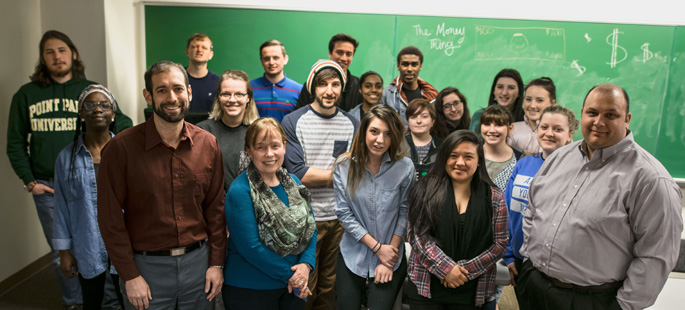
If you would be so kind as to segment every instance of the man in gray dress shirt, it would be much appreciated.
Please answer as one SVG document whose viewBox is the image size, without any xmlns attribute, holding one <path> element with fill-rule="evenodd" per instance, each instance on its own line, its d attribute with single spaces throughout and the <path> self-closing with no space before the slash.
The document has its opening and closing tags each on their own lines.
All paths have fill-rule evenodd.
<svg viewBox="0 0 685 310">
<path fill-rule="evenodd" d="M 611 84 L 602 84 L 591 89 L 585 99 L 581 113 L 581 128 L 584 139 L 555 151 L 542 166 L 530 187 L 530 203 L 523 220 L 524 243 L 521 252 L 525 257 L 518 284 L 522 292 L 521 309 L 642 309 L 654 303 L 677 259 L 683 223 L 681 216 L 681 191 L 662 164 L 636 143 L 628 127 L 631 119 L 628 94 L 621 87 Z"/>
</svg>

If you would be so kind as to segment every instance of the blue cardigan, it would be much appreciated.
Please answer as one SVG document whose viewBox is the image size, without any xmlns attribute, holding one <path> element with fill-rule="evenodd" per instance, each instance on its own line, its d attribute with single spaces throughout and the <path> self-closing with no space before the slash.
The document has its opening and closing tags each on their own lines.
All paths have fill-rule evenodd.
<svg viewBox="0 0 685 310">
<path fill-rule="evenodd" d="M 299 255 L 289 255 L 281 257 L 262 243 L 259 239 L 257 225 L 246 172 L 242 172 L 232 183 L 225 200 L 225 209 L 226 221 L 229 233 L 228 246 L 224 271 L 224 284 L 244 288 L 262 290 L 278 289 L 287 287 L 288 281 L 294 273 L 290 268 L 298 263 L 307 263 L 314 267 L 317 235 L 317 231 L 315 230 L 307 248 Z M 281 201 L 289 207 L 287 195 L 282 185 L 271 188 Z M 301 185 L 300 181 L 296 176 L 291 174 L 292 178 Z"/>
</svg>

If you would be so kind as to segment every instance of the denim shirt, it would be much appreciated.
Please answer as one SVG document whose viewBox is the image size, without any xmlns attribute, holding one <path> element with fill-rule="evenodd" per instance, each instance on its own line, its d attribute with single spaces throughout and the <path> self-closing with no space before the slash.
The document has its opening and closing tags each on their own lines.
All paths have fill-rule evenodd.
<svg viewBox="0 0 685 310">
<path fill-rule="evenodd" d="M 59 154 L 55 164 L 54 185 L 55 208 L 54 213 L 54 232 L 52 242 L 54 250 L 70 250 L 77 263 L 79 273 L 86 279 L 90 279 L 103 273 L 109 268 L 111 273 L 116 274 L 114 267 L 110 265 L 107 253 L 100 232 L 97 220 L 97 188 L 95 171 L 91 154 L 86 148 L 83 141 L 83 134 L 81 134 L 76 142 L 76 154 L 73 164 L 74 169 L 72 174 L 72 151 L 73 143 L 64 148 Z"/>
<path fill-rule="evenodd" d="M 389 244 L 394 235 L 405 237 L 408 214 L 408 192 L 415 179 L 415 170 L 411 159 L 404 157 L 396 161 L 391 161 L 389 155 L 385 152 L 379 172 L 373 176 L 366 168 L 353 197 L 347 190 L 347 183 L 350 160 L 339 159 L 333 174 L 336 203 L 335 212 L 345 231 L 340 244 L 340 250 L 347 268 L 353 273 L 361 277 L 374 277 L 375 269 L 380 262 L 372 250 L 359 241 L 367 233 L 382 244 Z M 404 252 L 404 241 L 399 246 L 399 259 L 392 270 L 397 270 L 403 258 Z"/>
</svg>

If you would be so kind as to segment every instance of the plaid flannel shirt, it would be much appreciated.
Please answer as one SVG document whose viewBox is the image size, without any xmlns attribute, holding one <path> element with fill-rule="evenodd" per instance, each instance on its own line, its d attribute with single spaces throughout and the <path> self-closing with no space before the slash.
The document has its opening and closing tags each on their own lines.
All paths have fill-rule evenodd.
<svg viewBox="0 0 685 310">
<path fill-rule="evenodd" d="M 496 273 L 496 262 L 505 255 L 508 239 L 508 217 L 506 205 L 502 191 L 493 187 L 492 192 L 493 215 L 492 219 L 493 243 L 489 248 L 473 259 L 455 261 L 444 253 L 433 241 L 423 243 L 414 235 L 412 227 L 408 224 L 408 235 L 412 249 L 408 265 L 408 273 L 411 280 L 417 287 L 419 295 L 430 298 L 430 274 L 434 274 L 439 279 L 443 280 L 449 272 L 457 264 L 467 269 L 469 273 L 465 276 L 471 281 L 478 278 L 475 306 L 480 306 L 484 303 L 485 299 L 493 293 Z"/>
</svg>

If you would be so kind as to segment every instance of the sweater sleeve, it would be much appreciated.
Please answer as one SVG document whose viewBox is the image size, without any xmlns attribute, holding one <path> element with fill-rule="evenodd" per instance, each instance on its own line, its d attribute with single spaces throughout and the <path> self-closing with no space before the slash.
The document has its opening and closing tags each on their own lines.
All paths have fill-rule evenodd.
<svg viewBox="0 0 685 310">
<path fill-rule="evenodd" d="M 6 149 L 12 168 L 25 185 L 35 180 L 32 170 L 28 150 L 29 144 L 27 140 L 30 131 L 30 122 L 28 112 L 28 101 L 26 95 L 20 90 L 13 96 L 10 108 L 7 131 L 7 144 Z"/>
</svg>

